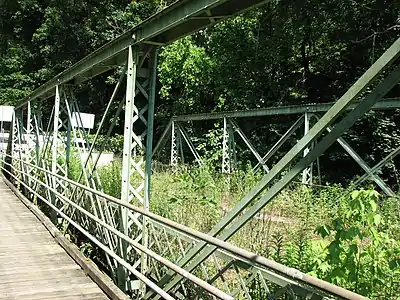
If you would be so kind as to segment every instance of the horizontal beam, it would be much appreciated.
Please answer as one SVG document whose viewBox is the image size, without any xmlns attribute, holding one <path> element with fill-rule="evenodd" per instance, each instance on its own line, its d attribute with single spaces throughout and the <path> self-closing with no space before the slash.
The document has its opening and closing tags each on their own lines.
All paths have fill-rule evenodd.
<svg viewBox="0 0 400 300">
<path fill-rule="evenodd" d="M 209 113 L 189 115 L 183 115 L 172 117 L 176 121 L 189 121 L 212 120 L 227 118 L 237 118 L 254 117 L 267 116 L 290 115 L 303 114 L 307 112 L 311 113 L 326 112 L 336 103 L 331 102 L 330 103 L 284 106 L 264 108 L 246 110 L 244 111 L 232 111 L 213 113 Z M 400 109 L 400 98 L 388 98 L 376 103 L 371 110 L 383 110 Z M 346 110 L 351 110 L 356 107 L 357 103 L 352 103 Z"/>
<path fill-rule="evenodd" d="M 97 66 L 115 65 L 119 63 L 121 57 L 127 57 L 126 53 L 127 49 L 130 45 L 154 44 L 165 45 L 170 43 L 189 34 L 212 25 L 215 23 L 254 7 L 259 6 L 270 0 L 250 0 L 246 1 L 238 0 L 181 0 L 175 2 L 170 6 L 146 20 L 138 25 L 90 54 L 37 89 L 19 102 L 16 108 L 19 108 L 28 102 L 40 98 L 44 99 L 54 95 L 56 85 L 67 83 L 78 77 L 82 74 L 90 73 L 91 70 Z M 92 73 L 96 76 L 101 74 L 100 69 Z M 213 14 L 219 16 L 223 15 L 224 17 L 212 19 Z M 86 78 L 88 79 L 92 77 L 80 77 L 78 81 L 81 82 Z M 204 17 L 206 16 L 210 17 L 205 19 L 201 18 L 197 19 L 194 17 Z M 108 71 L 108 68 L 103 68 L 104 72 Z"/>
</svg>

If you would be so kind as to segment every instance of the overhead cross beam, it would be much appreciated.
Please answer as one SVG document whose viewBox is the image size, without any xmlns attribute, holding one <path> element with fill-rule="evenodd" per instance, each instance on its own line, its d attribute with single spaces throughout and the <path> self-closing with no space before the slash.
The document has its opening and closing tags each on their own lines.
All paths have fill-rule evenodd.
<svg viewBox="0 0 400 300">
<path fill-rule="evenodd" d="M 126 62 L 127 50 L 129 46 L 137 46 L 138 52 L 145 51 L 146 44 L 157 45 L 166 45 L 189 34 L 210 26 L 227 18 L 247 10 L 265 4 L 271 0 L 198 0 L 194 1 L 188 0 L 180 0 L 131 29 L 117 38 L 111 41 L 87 56 L 37 89 L 32 93 L 20 101 L 16 108 L 20 108 L 29 101 L 39 98 L 45 99 L 54 95 L 55 87 L 73 81 L 80 83 L 108 71 L 113 68 Z"/>
</svg>

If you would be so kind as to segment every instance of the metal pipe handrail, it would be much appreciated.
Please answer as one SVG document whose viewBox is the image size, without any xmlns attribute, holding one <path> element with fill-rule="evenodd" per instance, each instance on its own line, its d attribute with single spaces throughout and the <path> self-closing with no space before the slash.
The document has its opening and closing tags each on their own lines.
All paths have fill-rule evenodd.
<svg viewBox="0 0 400 300">
<path fill-rule="evenodd" d="M 24 163 L 76 186 L 85 190 L 93 193 L 109 201 L 138 213 L 169 227 L 184 233 L 236 255 L 266 268 L 272 270 L 290 278 L 298 280 L 310 286 L 329 293 L 336 296 L 346 299 L 366 299 L 365 297 L 335 285 L 301 272 L 296 269 L 287 267 L 274 261 L 268 259 L 246 250 L 240 248 L 209 235 L 195 230 L 140 208 L 127 203 L 125 203 L 118 199 L 95 190 L 64 177 L 27 162 L 23 161 Z M 20 160 L 8 154 L 5 156 L 9 156 L 13 159 Z"/>
<path fill-rule="evenodd" d="M 48 185 L 36 178 L 32 177 L 33 180 L 51 191 L 56 194 L 65 202 L 67 202 L 86 215 L 94 221 L 108 230 L 119 237 L 123 239 L 141 252 L 145 253 L 162 264 L 166 266 L 174 271 L 183 277 L 193 282 L 194 283 L 220 299 L 233 300 L 233 297 L 230 296 L 223 292 L 206 282 L 190 273 L 149 249 L 143 246 L 129 237 L 108 224 L 89 212 L 66 197 L 52 187 Z M 28 173 L 21 171 L 20 172 L 30 177 Z M 8 162 L 4 164 L 10 165 Z"/>
<path fill-rule="evenodd" d="M 103 244 L 81 226 L 74 221 L 65 214 L 59 209 L 30 187 L 22 180 L 18 178 L 9 171 L 2 167 L 4 171 L 5 171 L 16 180 L 20 183 L 24 185 L 29 191 L 33 193 L 37 196 L 50 207 L 71 224 L 81 232 L 94 243 L 100 248 L 115 259 L 119 263 L 123 266 L 133 274 L 140 280 L 150 287 L 153 290 L 162 297 L 167 300 L 176 300 L 164 291 L 149 279 L 145 276 L 139 272 L 128 263 Z"/>
</svg>

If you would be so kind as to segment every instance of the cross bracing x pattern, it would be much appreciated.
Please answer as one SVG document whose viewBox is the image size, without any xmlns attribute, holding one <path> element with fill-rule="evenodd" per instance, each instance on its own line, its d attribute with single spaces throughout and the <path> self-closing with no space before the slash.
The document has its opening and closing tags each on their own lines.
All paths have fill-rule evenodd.
<svg viewBox="0 0 400 300">
<path fill-rule="evenodd" d="M 153 156 L 157 157 L 169 138 L 174 139 L 174 134 L 170 128 L 179 128 L 180 131 L 184 130 L 185 126 L 189 126 L 194 122 L 206 121 L 223 122 L 222 139 L 222 158 L 221 171 L 224 173 L 230 173 L 237 166 L 236 148 L 240 148 L 240 152 L 244 152 L 235 140 L 234 134 L 237 133 L 245 146 L 255 158 L 257 163 L 252 170 L 256 171 L 261 167 L 267 174 L 270 170 L 268 164 L 270 159 L 274 156 L 284 143 L 285 143 L 298 132 L 303 124 L 302 136 L 306 135 L 314 122 L 318 122 L 320 113 L 328 111 L 333 104 L 330 103 L 326 104 L 314 104 L 290 106 L 264 108 L 251 110 L 189 115 L 175 116 L 170 120 L 156 145 Z M 280 115 L 301 115 L 284 134 L 283 133 L 275 144 L 268 148 L 268 152 L 262 157 L 235 120 L 243 118 L 248 119 L 254 117 L 282 116 Z M 376 173 L 382 168 L 371 169 L 367 164 L 343 138 L 339 138 L 337 141 L 345 151 L 366 173 L 363 177 L 355 181 L 356 186 L 360 184 L 370 177 L 388 197 L 396 195 Z M 316 182 L 313 178 L 315 167 L 317 171 L 317 182 L 321 183 L 321 175 L 319 159 L 317 158 L 315 164 L 312 164 L 302 172 L 301 181 L 304 184 L 311 185 Z M 373 106 L 372 110 L 386 111 L 400 108 L 400 98 L 390 98 L 378 102 Z M 183 162 L 184 158 L 182 143 L 176 143 L 172 142 L 171 147 L 170 166 L 177 166 L 178 161 Z M 192 137 L 185 133 L 185 141 L 191 153 L 195 160 L 200 166 L 204 164 L 192 141 Z M 396 156 L 400 152 L 394 149 L 393 153 L 386 158 L 386 162 Z M 309 151 L 308 147 L 304 151 L 303 156 L 306 156 Z M 355 107 L 355 103 L 348 108 L 351 109 Z M 326 130 L 330 132 L 330 126 Z"/>
</svg>

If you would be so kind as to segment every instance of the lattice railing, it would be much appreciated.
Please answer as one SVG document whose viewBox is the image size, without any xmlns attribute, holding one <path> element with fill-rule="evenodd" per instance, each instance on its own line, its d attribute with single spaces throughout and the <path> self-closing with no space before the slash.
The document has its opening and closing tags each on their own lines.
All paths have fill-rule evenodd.
<svg viewBox="0 0 400 300">
<path fill-rule="evenodd" d="M 186 227 L 110 196 L 45 169 L 34 165 L 16 157 L 12 159 L 36 170 L 40 177 L 31 177 L 32 186 L 17 177 L 16 172 L 29 177 L 27 172 L 13 168 L 13 172 L 9 173 L 14 181 L 24 186 L 27 193 L 34 193 L 37 198 L 57 213 L 57 215 L 70 224 L 104 253 L 105 258 L 109 257 L 112 266 L 114 261 L 128 270 L 126 280 L 133 283 L 138 279 L 148 287 L 147 294 L 149 298 L 182 299 L 211 299 L 215 297 L 223 299 L 333 299 L 342 295 L 351 295 L 358 299 L 363 299 L 362 297 L 333 285 L 317 279 L 254 254 L 213 237 Z M 139 222 L 145 217 L 149 236 L 148 248 L 140 244 L 142 230 L 132 231 L 127 235 L 119 228 L 119 212 L 122 207 L 137 215 Z M 83 202 L 76 198 L 66 198 L 49 183 L 41 180 L 47 174 L 52 179 L 56 178 L 64 182 L 73 192 L 73 186 L 88 196 L 96 196 L 99 201 L 93 205 L 90 201 Z M 185 271 L 186 266 L 181 264 L 182 259 L 199 243 L 204 243 L 205 248 L 215 248 L 211 255 L 190 272 Z M 158 287 L 166 283 L 165 278 L 177 274 L 185 278 L 170 291 L 163 291 Z M 109 222 L 97 214 L 106 202 L 114 213 L 114 222 Z M 115 241 L 126 243 L 130 250 L 126 258 L 118 253 L 118 245 L 110 244 L 105 232 Z M 137 269 L 139 265 L 136 261 L 146 252 L 148 271 L 142 275 Z M 47 199 L 47 189 L 58 197 L 59 203 L 53 203 Z M 75 213 L 71 210 L 62 208 L 67 204 L 75 209 Z M 34 183 L 44 188 L 35 192 Z M 3 164 L 10 165 L 3 160 Z M 5 167 L 3 172 L 8 173 Z"/>
</svg>

